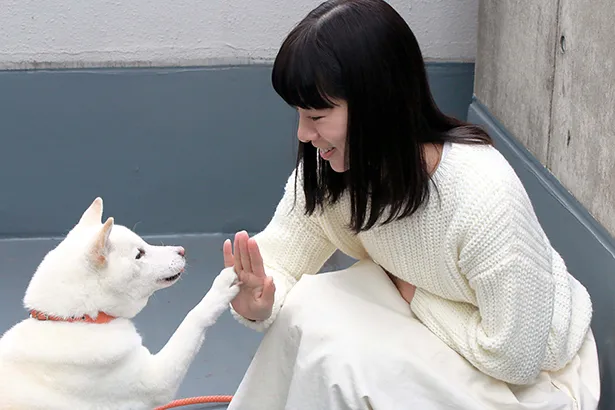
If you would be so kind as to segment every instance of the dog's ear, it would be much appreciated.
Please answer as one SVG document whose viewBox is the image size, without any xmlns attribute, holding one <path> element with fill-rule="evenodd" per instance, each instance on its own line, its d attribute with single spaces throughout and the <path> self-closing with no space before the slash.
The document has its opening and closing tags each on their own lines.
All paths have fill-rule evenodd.
<svg viewBox="0 0 615 410">
<path fill-rule="evenodd" d="M 103 212 L 103 201 L 101 197 L 97 197 L 83 214 L 80 219 L 79 224 L 92 225 L 101 223 Z"/>
<path fill-rule="evenodd" d="M 111 217 L 109 217 L 104 224 L 97 233 L 95 238 L 91 250 L 91 258 L 97 267 L 101 267 L 105 265 L 107 259 L 109 247 L 109 237 L 113 227 L 114 223 L 114 219 Z"/>
</svg>

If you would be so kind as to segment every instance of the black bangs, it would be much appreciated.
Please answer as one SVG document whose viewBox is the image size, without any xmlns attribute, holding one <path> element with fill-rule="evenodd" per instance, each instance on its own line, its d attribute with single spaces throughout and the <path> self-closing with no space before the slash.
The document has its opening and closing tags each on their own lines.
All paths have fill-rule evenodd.
<svg viewBox="0 0 615 410">
<path fill-rule="evenodd" d="M 340 68 L 334 57 L 322 46 L 317 37 L 317 30 L 313 27 L 297 27 L 297 28 L 284 42 L 275 60 L 272 73 L 272 84 L 274 89 L 278 94 L 288 105 L 305 109 L 325 109 L 335 107 L 333 99 L 345 99 L 342 90 L 335 84 L 340 84 L 339 78 Z"/>
</svg>

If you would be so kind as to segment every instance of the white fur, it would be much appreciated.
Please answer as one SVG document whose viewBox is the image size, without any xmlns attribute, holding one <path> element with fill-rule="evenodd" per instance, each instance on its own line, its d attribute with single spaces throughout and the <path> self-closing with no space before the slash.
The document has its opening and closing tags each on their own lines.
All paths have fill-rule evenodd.
<svg viewBox="0 0 615 410">
<path fill-rule="evenodd" d="M 93 317 L 100 311 L 118 318 L 109 323 L 98 324 L 76 322 L 40 321 L 29 317 L 7 331 L 0 340 L 0 409 L 37 409 L 124 410 L 150 409 L 171 402 L 204 339 L 206 329 L 215 323 L 238 292 L 237 278 L 232 268 L 223 270 L 199 304 L 190 311 L 162 350 L 153 356 L 143 345 L 141 338 L 130 319 L 142 310 L 152 293 L 175 283 L 163 280 L 183 271 L 185 264 L 182 247 L 150 245 L 126 227 L 115 225 L 112 217 L 102 224 L 102 199 L 97 198 L 62 242 L 46 255 L 33 276 L 25 294 L 24 302 L 26 309 L 35 309 L 51 315 L 66 317 L 89 315 Z M 140 249 L 146 252 L 137 259 Z"/>
</svg>

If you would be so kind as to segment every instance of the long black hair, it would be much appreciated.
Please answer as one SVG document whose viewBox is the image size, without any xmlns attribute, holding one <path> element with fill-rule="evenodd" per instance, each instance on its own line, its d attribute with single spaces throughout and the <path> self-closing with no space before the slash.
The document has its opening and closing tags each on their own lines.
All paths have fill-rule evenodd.
<svg viewBox="0 0 615 410">
<path fill-rule="evenodd" d="M 346 151 L 347 172 L 337 173 L 325 164 L 311 144 L 300 142 L 296 165 L 303 164 L 303 187 L 306 200 L 306 213 L 310 214 L 329 203 L 335 203 L 345 191 L 349 191 L 351 206 L 350 228 L 357 232 L 371 228 L 380 218 L 387 207 L 390 214 L 383 223 L 412 215 L 429 197 L 429 175 L 423 149 L 424 143 L 443 143 L 447 141 L 477 144 L 492 144 L 490 137 L 480 128 L 443 114 L 436 105 L 430 91 L 423 59 L 418 42 L 406 21 L 384 0 L 332 0 L 321 4 L 307 15 L 286 37 L 275 60 L 272 75 L 273 88 L 289 105 L 306 109 L 333 108 L 335 99 L 346 101 L 348 108 Z"/>
</svg>

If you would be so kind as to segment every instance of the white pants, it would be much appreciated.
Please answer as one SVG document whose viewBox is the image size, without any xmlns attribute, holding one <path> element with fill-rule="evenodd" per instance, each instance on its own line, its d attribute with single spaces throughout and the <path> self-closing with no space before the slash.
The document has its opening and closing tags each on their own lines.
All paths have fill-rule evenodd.
<svg viewBox="0 0 615 410">
<path fill-rule="evenodd" d="M 477 410 L 486 409 L 509 410 L 596 410 L 600 390 L 597 353 L 593 336 L 590 331 L 580 352 L 566 368 L 556 373 L 542 372 L 535 384 L 526 387 L 512 386 L 485 375 L 447 346 L 415 318 L 384 271 L 372 262 L 362 261 L 345 270 L 303 277 L 290 292 L 276 320 L 267 331 L 251 364 L 228 409 L 235 410 L 393 410 L 397 409 L 440 410 Z"/>
</svg>

